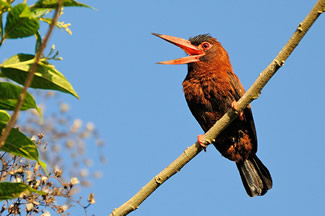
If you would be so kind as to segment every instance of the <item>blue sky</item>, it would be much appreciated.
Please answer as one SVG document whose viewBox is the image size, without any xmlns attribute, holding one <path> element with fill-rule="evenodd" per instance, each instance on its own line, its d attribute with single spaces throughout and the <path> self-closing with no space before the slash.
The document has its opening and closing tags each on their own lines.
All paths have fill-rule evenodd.
<svg viewBox="0 0 325 216">
<path fill-rule="evenodd" d="M 183 95 L 181 84 L 187 73 L 187 66 L 158 65 L 154 62 L 186 56 L 182 50 L 150 34 L 154 32 L 185 38 L 199 34 L 208 33 L 217 38 L 229 53 L 234 70 L 247 90 L 259 74 L 274 58 L 313 6 L 316 1 L 289 0 L 257 1 L 182 1 L 94 1 L 82 1 L 98 9 L 66 8 L 61 20 L 72 23 L 72 36 L 56 29 L 50 42 L 55 44 L 64 60 L 54 64 L 66 76 L 80 96 L 80 102 L 69 95 L 62 95 L 62 99 L 71 104 L 73 116 L 94 123 L 106 144 L 105 151 L 108 161 L 103 167 L 103 178 L 95 181 L 93 187 L 83 190 L 82 196 L 94 191 L 97 203 L 89 208 L 89 214 L 106 215 L 129 199 L 144 185 L 196 141 L 196 137 L 202 130 L 190 112 Z M 319 215 L 323 213 L 323 203 L 325 199 L 324 173 L 325 130 L 324 74 L 325 20 L 324 15 L 319 18 L 294 52 L 263 90 L 260 98 L 251 104 L 257 130 L 259 147 L 257 154 L 270 171 L 273 178 L 273 187 L 265 196 L 252 198 L 247 196 L 234 163 L 224 158 L 211 146 L 199 155 L 149 197 L 132 215 L 150 216 L 175 215 L 265 215 Z M 8 44 L 0 54 L 1 61 L 17 52 L 32 52 L 34 44 L 22 45 L 11 50 Z M 72 215 L 82 215 L 82 210 L 77 207 L 71 211 Z"/>
</svg>

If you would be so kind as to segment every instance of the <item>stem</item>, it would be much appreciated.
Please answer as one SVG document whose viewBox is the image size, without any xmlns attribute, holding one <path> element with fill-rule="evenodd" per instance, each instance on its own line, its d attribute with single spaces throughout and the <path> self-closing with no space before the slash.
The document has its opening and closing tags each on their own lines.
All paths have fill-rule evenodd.
<svg viewBox="0 0 325 216">
<path fill-rule="evenodd" d="M 262 72 L 254 83 L 237 103 L 238 111 L 243 110 L 251 102 L 259 97 L 261 91 L 264 87 L 293 51 L 306 33 L 319 16 L 319 15 L 325 11 L 325 0 L 318 0 L 312 9 L 302 22 L 298 26 L 295 32 L 283 48 L 276 57 L 263 72 Z M 129 200 L 118 208 L 114 209 L 110 216 L 120 216 L 125 215 L 137 209 L 140 204 L 163 183 L 169 178 L 175 174 L 192 159 L 199 153 L 202 151 L 202 147 L 197 143 L 196 143 L 189 147 L 173 162 L 151 180 L 136 194 Z M 207 144 L 212 142 L 238 115 L 234 110 L 229 110 L 222 118 L 217 121 L 213 127 L 208 130 L 204 136 Z"/>
<path fill-rule="evenodd" d="M 3 19 L 2 15 L 3 15 L 1 11 L 0 14 L 0 48 L 3 42 Z"/>
<path fill-rule="evenodd" d="M 10 120 L 7 125 L 2 131 L 0 139 L 0 148 L 4 145 L 5 141 L 9 134 L 12 128 L 15 124 L 19 115 L 21 107 L 24 101 L 27 91 L 27 90 L 31 83 L 38 64 L 40 61 L 43 52 L 52 33 L 58 18 L 59 17 L 62 4 L 63 0 L 59 0 L 57 7 L 53 16 L 53 19 L 48 31 L 44 39 L 38 52 L 36 53 L 35 60 L 29 72 L 25 82 L 24 87 L 19 97 L 19 99 L 14 110 Z"/>
</svg>

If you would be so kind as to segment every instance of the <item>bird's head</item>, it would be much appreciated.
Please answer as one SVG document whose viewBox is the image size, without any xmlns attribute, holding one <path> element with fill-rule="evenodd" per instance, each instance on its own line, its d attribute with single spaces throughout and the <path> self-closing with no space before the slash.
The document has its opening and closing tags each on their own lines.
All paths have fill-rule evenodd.
<svg viewBox="0 0 325 216">
<path fill-rule="evenodd" d="M 185 51 L 189 56 L 177 59 L 167 61 L 159 62 L 157 63 L 162 64 L 177 64 L 200 63 L 211 63 L 218 58 L 218 56 L 226 55 L 228 57 L 227 53 L 222 47 L 220 43 L 214 38 L 206 34 L 200 35 L 193 37 L 188 40 L 171 36 L 160 34 L 152 33 L 154 35 L 171 43 L 179 47 Z"/>
</svg>

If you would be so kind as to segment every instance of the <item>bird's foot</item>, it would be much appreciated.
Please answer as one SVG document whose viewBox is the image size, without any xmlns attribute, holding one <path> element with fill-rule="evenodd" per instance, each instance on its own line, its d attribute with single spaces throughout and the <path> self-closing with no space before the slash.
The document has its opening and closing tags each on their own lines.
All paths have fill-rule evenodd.
<svg viewBox="0 0 325 216">
<path fill-rule="evenodd" d="M 242 121 L 244 120 L 244 115 L 243 111 L 238 112 L 238 108 L 237 103 L 236 101 L 233 101 L 231 105 L 231 106 L 238 114 L 239 119 Z"/>
<path fill-rule="evenodd" d="M 205 143 L 205 139 L 203 134 L 199 135 L 197 137 L 198 144 L 199 143 L 205 152 L 206 152 L 207 145 Z"/>
</svg>

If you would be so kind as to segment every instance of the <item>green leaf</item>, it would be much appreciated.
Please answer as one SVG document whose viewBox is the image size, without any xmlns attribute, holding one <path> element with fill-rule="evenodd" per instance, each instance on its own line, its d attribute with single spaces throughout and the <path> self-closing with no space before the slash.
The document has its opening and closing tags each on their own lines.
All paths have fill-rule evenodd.
<svg viewBox="0 0 325 216">
<path fill-rule="evenodd" d="M 39 0 L 31 7 L 34 8 L 56 8 L 58 3 L 58 0 Z M 63 0 L 62 5 L 64 7 L 83 7 L 92 8 L 92 7 L 74 0 Z"/>
<path fill-rule="evenodd" d="M 32 193 L 36 193 L 40 195 L 45 195 L 46 193 L 35 189 L 23 183 L 4 182 L 1 182 L 0 185 L 0 201 L 12 199 L 20 197 L 21 195 L 30 196 L 31 194 Z"/>
<path fill-rule="evenodd" d="M 31 9 L 32 15 L 33 17 L 38 18 L 43 17 L 50 12 L 50 9 L 44 8 L 37 8 L 33 9 L 33 8 Z"/>
<path fill-rule="evenodd" d="M 32 16 L 33 16 L 33 14 L 29 8 L 30 7 L 24 7 L 24 8 L 20 14 L 19 17 L 21 18 L 25 18 L 23 17 L 28 18 Z"/>
<path fill-rule="evenodd" d="M 4 37 L 13 39 L 16 38 L 28 37 L 34 34 L 38 31 L 39 27 L 39 22 L 37 18 L 33 17 L 31 12 L 29 8 L 26 4 L 22 3 L 17 5 L 10 10 L 8 14 L 6 23 L 5 28 L 5 33 Z"/>
<path fill-rule="evenodd" d="M 39 154 L 36 146 L 34 142 L 28 137 L 17 129 L 16 128 L 12 128 L 10 132 L 10 133 L 5 141 L 4 145 L 0 148 L 1 151 L 7 152 L 14 155 L 19 156 L 37 161 L 42 167 L 46 173 L 46 164 L 39 160 Z M 6 126 L 5 122 L 0 122 L 0 130 L 2 135 L 2 131 Z"/>
<path fill-rule="evenodd" d="M 54 66 L 45 61 L 39 63 L 34 76 L 32 83 L 30 87 L 34 88 L 47 89 L 57 90 L 63 92 L 68 93 L 74 96 L 79 99 L 78 95 L 75 91 L 70 83 L 66 79 L 63 74 L 56 70 Z M 28 73 L 34 61 L 34 56 L 27 54 L 18 54 L 14 56 L 3 62 L 1 69 L 3 75 L 21 84 L 24 84 Z"/>
<path fill-rule="evenodd" d="M 4 122 L 8 122 L 10 120 L 10 116 L 6 111 L 2 110 L 0 110 L 0 121 Z"/>
<path fill-rule="evenodd" d="M 0 82 L 0 107 L 1 109 L 10 110 L 14 110 L 18 101 L 20 93 L 22 92 L 23 88 L 20 86 L 15 85 L 11 83 L 5 82 Z M 34 108 L 41 114 L 32 95 L 31 94 L 27 92 L 25 98 L 25 99 L 22 105 L 21 110 L 33 109 Z"/>
</svg>

